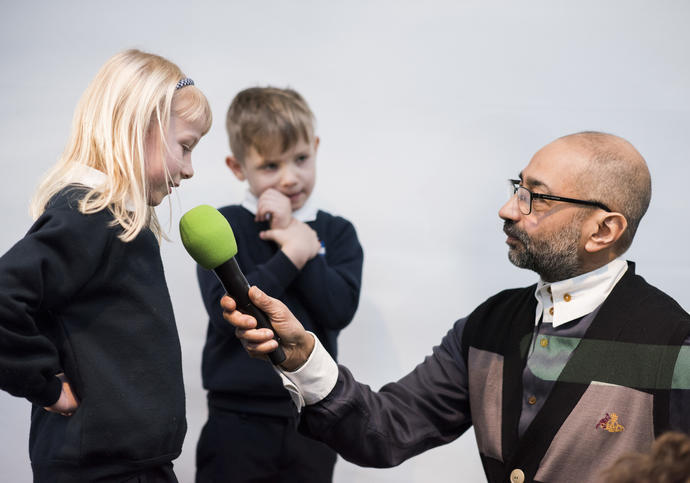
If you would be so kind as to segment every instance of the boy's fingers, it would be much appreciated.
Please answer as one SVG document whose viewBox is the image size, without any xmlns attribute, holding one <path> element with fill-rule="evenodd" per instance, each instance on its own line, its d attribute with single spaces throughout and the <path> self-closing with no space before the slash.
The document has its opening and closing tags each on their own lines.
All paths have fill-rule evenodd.
<svg viewBox="0 0 690 483">
<path fill-rule="evenodd" d="M 276 241 L 275 230 L 273 229 L 268 229 L 270 230 L 266 230 L 259 232 L 259 235 L 262 240 L 265 240 Z"/>
<path fill-rule="evenodd" d="M 259 207 L 255 216 L 255 221 L 259 222 L 264 221 L 270 221 L 272 214 L 274 210 L 270 207 Z"/>
</svg>

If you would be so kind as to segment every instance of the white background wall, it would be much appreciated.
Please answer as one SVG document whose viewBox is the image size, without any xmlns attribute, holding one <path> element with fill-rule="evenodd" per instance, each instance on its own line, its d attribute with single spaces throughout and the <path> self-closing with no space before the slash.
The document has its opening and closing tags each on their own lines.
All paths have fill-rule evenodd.
<svg viewBox="0 0 690 483">
<path fill-rule="evenodd" d="M 238 90 L 257 84 L 295 87 L 306 97 L 317 117 L 321 140 L 316 195 L 322 207 L 353 220 L 365 250 L 362 298 L 356 318 L 340 337 L 341 359 L 359 379 L 377 387 L 406 373 L 429 352 L 456 320 L 501 288 L 533 283 L 535 275 L 509 265 L 497 210 L 505 199 L 504 180 L 517 174 L 537 149 L 560 135 L 587 129 L 610 131 L 631 140 L 647 159 L 653 176 L 654 198 L 628 257 L 638 262 L 638 271 L 690 310 L 688 202 L 690 134 L 690 3 L 682 1 L 498 1 L 252 1 L 3 1 L 0 8 L 0 221 L 0 254 L 7 250 L 30 226 L 26 204 L 41 174 L 55 161 L 66 141 L 73 109 L 84 88 L 108 56 L 132 46 L 164 55 L 177 62 L 208 96 L 217 122 L 193 154 L 196 176 L 158 210 L 164 223 L 169 223 L 172 242 L 163 244 L 163 256 L 181 337 L 187 393 L 189 432 L 176 469 L 181 482 L 193 482 L 195 444 L 206 412 L 199 368 L 206 324 L 191 260 L 180 245 L 176 222 L 185 211 L 203 202 L 218 206 L 239 200 L 244 190 L 223 165 L 228 150 L 223 117 L 231 99 Z M 434 482 L 480 481 L 484 478 L 471 431 L 449 446 L 432 450 L 391 470 L 361 469 L 339 459 L 335 482 Z M 30 481 L 27 444 L 30 407 L 25 401 L 0 393 L 0 457 L 4 481 Z"/>
</svg>

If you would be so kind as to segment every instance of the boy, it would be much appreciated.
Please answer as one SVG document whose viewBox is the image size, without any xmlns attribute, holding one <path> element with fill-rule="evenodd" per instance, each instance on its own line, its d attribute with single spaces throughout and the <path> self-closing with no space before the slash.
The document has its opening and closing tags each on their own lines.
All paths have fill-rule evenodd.
<svg viewBox="0 0 690 483">
<path fill-rule="evenodd" d="M 346 220 L 316 209 L 309 199 L 315 183 L 315 160 L 320 138 L 314 135 L 313 115 L 305 100 L 294 90 L 267 87 L 246 89 L 238 94 L 229 107 L 226 122 L 232 154 L 225 162 L 236 178 L 249 184 L 243 204 L 223 207 L 219 210 L 231 223 L 238 247 L 237 260 L 249 283 L 282 300 L 320 338 L 333 357 L 337 356 L 337 334 L 352 320 L 358 304 L 363 256 L 354 227 Z M 337 454 L 324 445 L 304 437 L 297 432 L 297 412 L 278 375 L 268 363 L 247 357 L 231 326 L 223 319 L 219 300 L 225 292 L 213 273 L 198 266 L 198 280 L 209 318 L 209 324 L 202 364 L 203 385 L 208 391 L 209 416 L 197 446 L 197 482 L 330 482 Z"/>
</svg>

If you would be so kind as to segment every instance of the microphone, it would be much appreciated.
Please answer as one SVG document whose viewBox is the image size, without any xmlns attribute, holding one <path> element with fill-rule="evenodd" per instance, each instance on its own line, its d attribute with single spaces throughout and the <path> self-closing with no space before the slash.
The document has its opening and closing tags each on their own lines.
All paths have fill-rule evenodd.
<svg viewBox="0 0 690 483">
<path fill-rule="evenodd" d="M 249 285 L 235 258 L 238 251 L 236 241 L 231 227 L 226 218 L 216 209 L 208 205 L 200 205 L 186 212 L 180 220 L 179 226 L 182 242 L 186 250 L 197 263 L 206 269 L 213 270 L 228 294 L 234 299 L 239 311 L 252 316 L 256 319 L 258 328 L 267 328 L 273 330 L 275 340 L 280 344 L 280 339 L 271 324 L 266 314 L 253 304 L 248 295 Z M 286 357 L 283 350 L 280 346 L 268 355 L 274 366 L 282 363 Z"/>
</svg>

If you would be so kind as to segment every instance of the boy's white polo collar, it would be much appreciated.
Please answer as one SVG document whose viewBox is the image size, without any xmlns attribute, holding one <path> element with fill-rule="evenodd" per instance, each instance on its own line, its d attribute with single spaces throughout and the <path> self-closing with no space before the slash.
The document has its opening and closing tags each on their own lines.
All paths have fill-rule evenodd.
<svg viewBox="0 0 690 483">
<path fill-rule="evenodd" d="M 547 283 L 540 280 L 535 291 L 535 296 L 538 301 L 535 316 L 535 325 L 539 323 L 540 317 L 545 322 L 552 323 L 554 328 L 590 313 L 604 301 L 627 270 L 627 262 L 621 258 L 617 258 L 599 269 L 565 280 L 552 283 Z"/>
<path fill-rule="evenodd" d="M 302 207 L 292 213 L 292 216 L 299 221 L 307 223 L 305 222 L 315 221 L 317 216 L 318 209 L 316 209 L 310 197 L 306 201 Z M 248 189 L 245 194 L 245 197 L 241 204 L 241 205 L 255 216 L 257 212 L 258 198 L 252 194 Z"/>
</svg>

